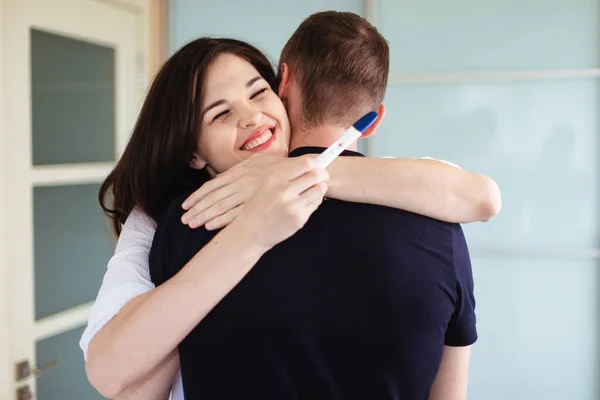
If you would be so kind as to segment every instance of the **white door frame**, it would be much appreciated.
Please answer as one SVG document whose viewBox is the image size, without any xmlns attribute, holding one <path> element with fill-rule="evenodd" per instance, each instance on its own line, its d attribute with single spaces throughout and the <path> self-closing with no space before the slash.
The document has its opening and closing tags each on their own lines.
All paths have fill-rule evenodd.
<svg viewBox="0 0 600 400">
<path fill-rule="evenodd" d="M 4 29 L 4 13 L 3 0 L 0 0 L 0 398 L 10 399 L 12 380 L 10 374 L 9 340 L 8 333 L 9 312 L 8 307 L 8 284 L 7 251 L 6 244 L 7 240 L 6 201 L 6 155 L 6 132 L 4 120 L 4 88 L 3 83 L 4 79 L 3 64 L 3 46 L 1 45 L 4 41 L 3 35 Z"/>
<path fill-rule="evenodd" d="M 25 350 L 13 348 L 14 342 L 10 327 L 15 320 L 13 301 L 18 301 L 18 294 L 11 283 L 14 279 L 11 272 L 20 266 L 8 264 L 13 257 L 9 255 L 10 226 L 14 227 L 19 218 L 11 214 L 7 208 L 12 201 L 7 189 L 10 183 L 13 188 L 15 183 L 10 174 L 14 169 L 14 154 L 19 152 L 19 149 L 8 148 L 8 137 L 11 127 L 9 119 L 4 111 L 9 104 L 6 100 L 8 91 L 7 86 L 11 81 L 10 71 L 6 67 L 8 61 L 4 52 L 10 39 L 6 34 L 12 13 L 18 12 L 8 4 L 10 0 L 0 0 L 0 399 L 14 399 L 16 388 L 14 365 L 24 352 L 30 354 L 30 349 Z M 136 43 L 137 58 L 136 73 L 137 77 L 136 94 L 136 115 L 146 91 L 148 83 L 158 67 L 166 57 L 167 19 L 168 0 L 92 0 L 118 7 L 123 7 L 135 12 L 138 23 Z M 25 216 L 20 223 L 32 225 L 31 216 Z M 22 299 L 26 304 L 30 304 L 34 299 Z M 125 131 L 130 132 L 133 126 L 127 126 Z M 24 257 L 32 261 L 33 254 Z M 122 150 L 124 141 L 118 144 Z M 28 225 L 27 230 L 33 229 Z"/>
</svg>

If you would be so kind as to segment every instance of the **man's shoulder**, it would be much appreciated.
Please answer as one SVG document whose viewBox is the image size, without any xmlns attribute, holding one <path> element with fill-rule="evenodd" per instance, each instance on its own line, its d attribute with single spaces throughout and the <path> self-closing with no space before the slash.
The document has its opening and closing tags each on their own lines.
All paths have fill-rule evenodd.
<svg viewBox="0 0 600 400">
<path fill-rule="evenodd" d="M 189 191 L 175 197 L 165 209 L 160 218 L 157 225 L 157 232 L 153 243 L 153 247 L 158 245 L 163 246 L 173 242 L 178 242 L 181 246 L 192 239 L 194 243 L 200 241 L 204 238 L 210 239 L 211 232 L 207 231 L 204 226 L 192 229 L 181 221 L 182 216 L 186 212 L 181 206 L 184 201 L 194 191 Z"/>
<path fill-rule="evenodd" d="M 169 203 L 162 214 L 159 220 L 159 224 L 165 220 L 169 220 L 177 216 L 179 218 L 183 215 L 184 211 L 181 205 L 184 201 L 192 193 L 191 191 L 187 191 L 180 194 L 173 198 Z"/>
<path fill-rule="evenodd" d="M 191 195 L 192 191 L 187 191 L 176 196 L 172 199 L 161 214 L 157 224 L 157 232 L 166 231 L 181 231 L 189 227 L 181 222 L 181 218 L 186 211 L 182 208 L 182 203 Z"/>
<path fill-rule="evenodd" d="M 181 206 L 184 201 L 192 192 L 182 194 L 174 198 L 165 209 L 161 215 L 158 222 L 156 231 L 149 256 L 150 272 L 154 284 L 158 285 L 163 283 L 177 273 L 193 256 L 205 244 L 211 239 L 211 232 L 208 232 L 204 227 L 200 227 L 193 229 L 181 221 L 181 217 L 185 211 Z"/>
<path fill-rule="evenodd" d="M 376 218 L 377 221 L 383 221 L 387 224 L 401 228 L 406 225 L 417 224 L 415 225 L 436 227 L 449 233 L 458 226 L 458 224 L 444 221 L 408 211 L 381 205 L 348 202 L 339 200 L 332 200 L 327 202 L 327 208 L 331 208 L 332 212 L 346 212 L 356 218 Z"/>
<path fill-rule="evenodd" d="M 427 249 L 436 253 L 450 256 L 453 252 L 454 233 L 458 224 L 446 222 L 411 212 L 377 205 L 331 201 L 325 206 L 320 218 L 320 224 L 329 225 L 331 229 L 341 235 L 350 235 L 354 238 L 359 238 L 361 243 L 368 243 L 369 251 L 381 251 L 406 252 Z M 331 226 L 331 221 L 335 222 Z"/>
</svg>

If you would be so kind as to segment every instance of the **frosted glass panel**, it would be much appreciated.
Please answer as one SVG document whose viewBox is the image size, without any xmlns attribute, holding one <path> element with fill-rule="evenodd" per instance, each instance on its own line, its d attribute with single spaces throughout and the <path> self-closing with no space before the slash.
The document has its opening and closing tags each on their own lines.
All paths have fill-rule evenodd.
<svg viewBox="0 0 600 400">
<path fill-rule="evenodd" d="M 194 0 L 179 0 L 169 2 L 170 28 L 170 46 L 172 53 L 186 43 L 201 36 L 232 37 L 252 43 L 267 54 L 274 62 L 278 60 L 281 51 L 286 42 L 304 19 L 314 12 L 330 10 L 349 11 L 363 15 L 364 2 L 360 0 L 307 0 L 301 1 L 293 0 L 263 1 L 255 2 L 243 0 L 223 0 L 212 6 L 207 6 L 207 3 Z"/>
<path fill-rule="evenodd" d="M 430 156 L 454 162 L 467 169 L 491 176 L 499 183 L 503 196 L 503 209 L 499 216 L 485 224 L 470 224 L 465 227 L 472 244 L 532 246 L 593 247 L 600 245 L 600 214 L 599 210 L 600 168 L 600 147 L 598 82 L 594 80 L 526 82 L 491 84 L 404 85 L 389 88 L 385 101 L 388 107 L 387 116 L 375 138 L 375 151 L 378 156 L 400 156 L 409 157 Z"/>
<path fill-rule="evenodd" d="M 32 83 L 32 144 L 34 165 L 111 161 L 115 159 L 115 49 L 85 42 L 33 29 L 31 33 Z"/>
<path fill-rule="evenodd" d="M 448 1 L 380 0 L 380 27 L 391 46 L 391 63 L 393 72 L 429 72 L 497 69 L 538 69 L 600 66 L 600 2 L 593 0 L 516 0 L 494 1 L 464 0 Z"/>
<path fill-rule="evenodd" d="M 567 399 L 594 400 L 600 398 L 598 379 L 600 375 L 600 317 L 598 310 L 600 295 L 600 266 L 599 262 L 565 260 L 555 261 L 473 258 L 479 340 L 473 345 L 469 384 L 469 399 L 502 400 L 563 400 Z"/>
<path fill-rule="evenodd" d="M 62 363 L 57 367 L 41 374 L 37 380 L 37 400 L 55 400 L 76 399 L 87 400 L 104 399 L 88 382 L 85 371 L 85 364 L 78 343 L 84 328 L 78 328 L 43 340 L 36 343 L 36 356 L 38 365 L 43 365 L 59 359 Z"/>
<path fill-rule="evenodd" d="M 97 199 L 99 185 L 79 185 L 77 186 L 44 187 L 34 188 L 34 237 L 35 259 L 35 315 L 37 319 L 68 309 L 87 302 L 94 300 L 106 269 L 107 263 L 114 251 L 114 242 L 111 237 L 107 220 L 102 216 Z"/>
</svg>

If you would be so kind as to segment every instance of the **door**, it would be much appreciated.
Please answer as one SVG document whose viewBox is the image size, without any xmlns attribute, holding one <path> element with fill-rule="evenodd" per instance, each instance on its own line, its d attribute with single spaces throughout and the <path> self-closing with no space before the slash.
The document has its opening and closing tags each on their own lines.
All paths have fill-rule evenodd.
<svg viewBox="0 0 600 400">
<path fill-rule="evenodd" d="M 82 354 L 77 344 L 115 244 L 107 222 L 101 213 L 97 198 L 99 186 L 114 164 L 134 123 L 141 90 L 145 85 L 144 63 L 135 64 L 146 57 L 140 50 L 140 18 L 142 14 L 135 1 L 95 0 L 4 0 L 2 4 L 3 76 L 5 137 L 3 154 L 6 171 L 5 219 L 8 314 L 9 357 L 14 369 L 12 398 L 48 400 L 101 398 L 87 382 Z"/>
</svg>

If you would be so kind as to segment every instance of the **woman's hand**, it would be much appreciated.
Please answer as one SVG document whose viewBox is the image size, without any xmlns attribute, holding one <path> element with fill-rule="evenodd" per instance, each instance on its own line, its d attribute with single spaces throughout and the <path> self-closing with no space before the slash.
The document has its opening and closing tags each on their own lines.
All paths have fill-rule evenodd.
<svg viewBox="0 0 600 400">
<path fill-rule="evenodd" d="M 193 228 L 206 225 L 206 229 L 211 230 L 222 228 L 232 222 L 240 212 L 242 207 L 257 191 L 260 186 L 270 177 L 278 171 L 293 163 L 294 159 L 267 155 L 256 155 L 235 166 L 206 183 L 195 192 L 183 203 L 183 208 L 188 211 L 182 216 L 182 222 Z"/>
<path fill-rule="evenodd" d="M 280 166 L 278 170 L 271 173 L 257 189 L 255 194 L 243 206 L 236 220 L 230 227 L 237 226 L 260 248 L 266 251 L 291 236 L 304 226 L 310 216 L 321 204 L 328 187 L 329 175 L 324 169 L 317 168 L 314 159 L 303 157 L 290 159 Z"/>
</svg>

